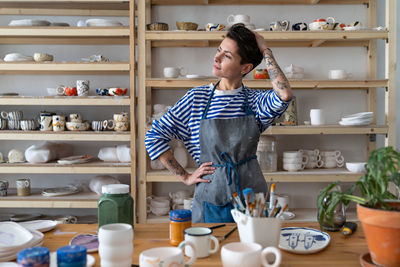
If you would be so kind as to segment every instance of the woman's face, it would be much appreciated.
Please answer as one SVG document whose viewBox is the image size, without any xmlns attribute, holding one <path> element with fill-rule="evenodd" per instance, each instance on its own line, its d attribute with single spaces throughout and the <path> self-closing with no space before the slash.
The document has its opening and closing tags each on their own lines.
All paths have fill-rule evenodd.
<svg viewBox="0 0 400 267">
<path fill-rule="evenodd" d="M 217 49 L 217 53 L 214 57 L 213 74 L 218 77 L 230 79 L 237 79 L 247 72 L 243 72 L 246 64 L 240 64 L 241 58 L 238 52 L 238 47 L 235 41 L 229 38 L 225 38 Z"/>
</svg>

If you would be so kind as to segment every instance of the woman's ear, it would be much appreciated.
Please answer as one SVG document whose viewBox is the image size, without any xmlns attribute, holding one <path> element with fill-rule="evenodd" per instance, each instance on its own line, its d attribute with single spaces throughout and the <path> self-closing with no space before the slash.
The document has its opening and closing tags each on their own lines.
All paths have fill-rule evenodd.
<svg viewBox="0 0 400 267">
<path fill-rule="evenodd" d="M 251 63 L 245 63 L 247 64 L 242 64 L 241 67 L 241 71 L 242 75 L 245 75 L 250 72 L 253 68 L 253 64 Z"/>
</svg>

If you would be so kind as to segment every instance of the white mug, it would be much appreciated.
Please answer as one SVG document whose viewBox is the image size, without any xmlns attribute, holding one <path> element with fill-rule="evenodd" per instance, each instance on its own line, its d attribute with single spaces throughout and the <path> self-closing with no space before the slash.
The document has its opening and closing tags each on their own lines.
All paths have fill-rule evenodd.
<svg viewBox="0 0 400 267">
<path fill-rule="evenodd" d="M 271 246 L 266 248 L 262 251 L 262 246 L 256 243 L 248 243 L 235 242 L 224 245 L 221 250 L 221 258 L 223 267 L 259 267 L 263 266 L 268 267 L 278 267 L 280 264 L 282 259 L 281 252 L 275 247 Z M 270 253 L 275 255 L 275 260 L 273 264 L 269 264 L 267 257 Z"/>
<path fill-rule="evenodd" d="M 288 209 L 289 207 L 289 196 L 284 194 L 277 194 L 276 197 L 278 206 L 279 204 L 282 208 L 286 205 L 288 205 Z"/>
<path fill-rule="evenodd" d="M 298 151 L 284 151 L 283 153 L 283 157 L 288 159 L 291 158 L 301 158 L 303 154 L 302 152 Z"/>
<path fill-rule="evenodd" d="M 146 250 L 140 253 L 139 260 L 139 267 L 155 267 L 153 266 L 161 267 L 170 267 L 168 266 L 180 267 L 191 266 L 195 261 L 197 259 L 196 254 L 196 250 L 193 244 L 189 242 L 183 243 L 183 242 L 177 247 L 157 247 Z M 184 257 L 182 249 L 186 246 L 191 246 L 194 252 L 194 254 L 188 262 L 184 262 Z"/>
<path fill-rule="evenodd" d="M 177 78 L 177 77 L 185 75 L 186 73 L 185 69 L 181 67 L 165 67 L 163 70 L 164 77 L 169 78 Z"/>
<path fill-rule="evenodd" d="M 307 163 L 284 163 L 283 165 L 283 169 L 287 171 L 292 172 L 300 170 L 303 170 L 305 168 L 306 164 Z"/>
<path fill-rule="evenodd" d="M 324 113 L 322 109 L 311 109 L 310 112 L 311 125 L 321 125 L 325 124 L 325 120 Z"/>
<path fill-rule="evenodd" d="M 180 243 L 189 242 L 193 243 L 196 250 L 197 258 L 204 258 L 218 251 L 219 247 L 219 243 L 217 238 L 212 235 L 212 229 L 204 227 L 192 227 L 184 230 L 185 236 L 185 240 Z M 193 257 L 193 252 L 191 246 L 185 246 L 185 254 L 189 257 Z M 214 249 L 211 248 L 212 241 L 214 244 Z"/>
<path fill-rule="evenodd" d="M 184 204 L 184 199 L 190 197 L 192 193 L 188 190 L 180 190 L 182 191 L 173 192 L 169 192 L 169 195 L 171 199 L 172 199 L 174 204 Z"/>
<path fill-rule="evenodd" d="M 350 73 L 348 73 L 344 70 L 340 70 L 341 69 L 337 70 L 329 70 L 329 79 L 344 79 L 352 77 L 352 74 Z"/>
<path fill-rule="evenodd" d="M 239 23 L 249 24 L 250 22 L 250 16 L 246 15 L 238 14 L 236 15 L 229 15 L 227 18 L 227 20 L 228 24 L 232 24 Z"/>
<path fill-rule="evenodd" d="M 193 198 L 185 198 L 184 201 L 183 206 L 184 204 L 184 209 L 191 210 L 192 208 L 192 202 Z"/>
</svg>

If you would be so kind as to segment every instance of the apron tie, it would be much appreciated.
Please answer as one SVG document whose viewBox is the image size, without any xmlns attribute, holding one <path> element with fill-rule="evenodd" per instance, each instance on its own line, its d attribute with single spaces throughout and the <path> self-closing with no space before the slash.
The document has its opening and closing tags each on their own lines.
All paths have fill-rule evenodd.
<svg viewBox="0 0 400 267">
<path fill-rule="evenodd" d="M 235 163 L 234 164 L 231 158 L 227 152 L 223 152 L 220 154 L 220 158 L 223 163 L 224 164 L 214 164 L 211 166 L 216 167 L 226 167 L 227 169 L 227 173 L 228 185 L 232 185 L 232 171 L 235 179 L 236 189 L 236 190 L 238 194 L 240 199 L 241 199 L 241 195 L 240 180 L 239 172 L 237 171 L 236 167 L 249 161 L 253 159 L 256 159 L 258 157 L 255 155 L 253 155 Z"/>
</svg>

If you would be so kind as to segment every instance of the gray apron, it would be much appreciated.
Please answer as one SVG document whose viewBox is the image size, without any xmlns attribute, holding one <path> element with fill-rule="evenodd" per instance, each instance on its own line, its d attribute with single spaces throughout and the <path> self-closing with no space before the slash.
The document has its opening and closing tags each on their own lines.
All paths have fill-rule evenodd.
<svg viewBox="0 0 400 267">
<path fill-rule="evenodd" d="M 208 183 L 199 183 L 196 185 L 192 207 L 192 221 L 197 223 L 202 222 L 209 223 L 230 222 L 234 222 L 230 212 L 233 207 L 231 200 L 232 193 L 237 192 L 243 201 L 241 191 L 245 188 L 251 188 L 256 192 L 267 192 L 267 184 L 261 170 L 255 155 L 260 135 L 254 114 L 248 105 L 247 94 L 245 90 L 245 102 L 243 106 L 246 115 L 238 118 L 220 119 L 206 119 L 211 100 L 218 82 L 214 87 L 211 93 L 201 121 L 199 130 L 200 152 L 200 165 L 205 162 L 212 162 L 216 168 L 213 174 L 202 176 L 203 179 L 212 180 Z"/>
</svg>

